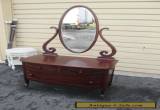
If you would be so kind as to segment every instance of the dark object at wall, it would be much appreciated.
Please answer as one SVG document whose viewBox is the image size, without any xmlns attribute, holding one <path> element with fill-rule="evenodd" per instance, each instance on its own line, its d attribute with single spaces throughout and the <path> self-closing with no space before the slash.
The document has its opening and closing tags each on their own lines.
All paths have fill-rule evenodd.
<svg viewBox="0 0 160 110">
<path fill-rule="evenodd" d="M 10 34 L 7 48 L 9 49 L 13 47 L 13 43 L 16 29 L 17 21 L 18 20 L 13 20 L 11 24 L 10 25 Z"/>
</svg>

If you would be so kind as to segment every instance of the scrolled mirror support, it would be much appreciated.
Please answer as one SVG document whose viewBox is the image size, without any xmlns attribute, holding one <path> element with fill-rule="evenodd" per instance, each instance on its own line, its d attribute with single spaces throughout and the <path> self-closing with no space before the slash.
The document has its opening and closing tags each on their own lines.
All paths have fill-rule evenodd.
<svg viewBox="0 0 160 110">
<path fill-rule="evenodd" d="M 103 28 L 99 30 L 99 34 L 101 38 L 111 49 L 111 53 L 110 54 L 107 50 L 103 50 L 98 53 L 102 56 L 98 57 L 99 58 L 108 58 L 114 56 L 116 53 L 116 48 L 108 41 L 103 37 L 102 31 L 106 29 L 108 30 L 110 28 Z"/>
<path fill-rule="evenodd" d="M 42 48 L 44 52 L 44 54 L 55 54 L 56 49 L 53 47 L 51 47 L 47 48 L 47 45 L 56 37 L 59 32 L 59 29 L 56 27 L 52 27 L 50 28 L 55 29 L 55 34 L 48 40 L 43 44 Z"/>
<path fill-rule="evenodd" d="M 107 40 L 104 38 L 103 33 L 102 35 L 103 30 L 107 29 L 107 30 L 110 28 L 103 28 L 99 30 L 99 24 L 98 19 L 94 12 L 89 8 L 85 6 L 79 5 L 75 5 L 77 6 L 72 6 L 72 7 L 65 11 L 61 18 L 59 22 L 59 27 L 57 28 L 58 27 L 53 27 L 53 26 L 49 28 L 56 30 L 55 31 L 55 32 L 53 36 L 48 40 L 44 43 L 42 47 L 45 55 L 58 55 L 54 52 L 57 50 L 53 47 L 47 47 L 47 46 L 57 35 L 58 33 L 59 35 L 59 37 L 61 42 L 65 48 L 72 52 L 77 53 L 82 53 L 87 51 L 91 49 L 96 42 L 99 35 L 103 41 L 111 48 L 111 52 L 110 52 L 107 50 L 103 50 L 99 52 L 100 56 L 99 55 L 98 59 L 105 59 L 112 58 L 116 53 L 117 52 L 115 47 Z M 84 49 L 84 51 L 76 52 L 78 51 L 73 50 L 65 45 L 64 39 L 61 37 L 63 36 L 62 31 L 63 27 L 62 24 L 63 26 L 63 21 L 65 17 L 66 15 L 67 17 L 67 13 L 71 12 L 72 9 L 76 9 L 74 8 L 80 8 L 85 9 L 93 16 L 92 21 L 95 22 L 95 34 L 94 39 L 88 48 Z M 66 36 L 68 36 L 67 34 Z M 84 32 L 83 33 L 84 35 Z"/>
</svg>

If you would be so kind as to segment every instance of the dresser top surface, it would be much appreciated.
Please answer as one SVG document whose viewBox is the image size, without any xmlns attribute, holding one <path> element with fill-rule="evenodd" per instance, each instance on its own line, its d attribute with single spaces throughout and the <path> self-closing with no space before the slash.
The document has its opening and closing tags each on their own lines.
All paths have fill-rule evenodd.
<svg viewBox="0 0 160 110">
<path fill-rule="evenodd" d="M 21 58 L 22 62 L 30 63 L 39 64 L 50 65 L 59 66 L 72 67 L 85 68 L 102 69 L 114 68 L 115 64 L 116 65 L 117 62 L 118 61 L 113 58 L 108 59 L 104 60 L 100 60 L 96 58 L 90 58 L 82 57 L 66 56 L 61 56 L 57 55 L 57 56 L 39 55 L 37 55 L 29 57 L 25 58 Z"/>
</svg>

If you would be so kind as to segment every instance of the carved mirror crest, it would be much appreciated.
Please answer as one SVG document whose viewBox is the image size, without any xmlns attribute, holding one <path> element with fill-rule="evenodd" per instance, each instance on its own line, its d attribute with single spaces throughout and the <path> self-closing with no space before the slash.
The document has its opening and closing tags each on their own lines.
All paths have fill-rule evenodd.
<svg viewBox="0 0 160 110">
<path fill-rule="evenodd" d="M 51 27 L 56 30 L 55 34 L 48 40 L 44 43 L 42 47 L 45 53 L 43 54 L 49 54 L 55 55 L 56 48 L 52 47 L 47 48 L 47 46 L 59 33 L 59 37 L 61 42 L 66 49 L 74 53 L 82 53 L 87 51 L 91 49 L 96 42 L 99 35 L 103 41 L 111 48 L 111 52 L 109 52 L 106 50 L 104 50 L 100 51 L 100 57 L 98 58 L 106 58 L 111 57 L 116 54 L 116 50 L 114 46 L 103 37 L 102 32 L 104 29 L 108 29 L 109 28 L 105 28 L 99 29 L 99 24 L 98 19 L 94 12 L 89 8 L 85 6 L 79 5 L 75 5 L 77 6 L 74 6 L 65 11 L 61 18 L 59 23 L 59 27 Z"/>
</svg>

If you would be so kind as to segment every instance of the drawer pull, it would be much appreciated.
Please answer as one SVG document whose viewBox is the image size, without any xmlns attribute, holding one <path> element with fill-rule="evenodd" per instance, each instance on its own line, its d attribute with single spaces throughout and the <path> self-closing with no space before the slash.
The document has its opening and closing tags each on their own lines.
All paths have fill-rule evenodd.
<svg viewBox="0 0 160 110">
<path fill-rule="evenodd" d="M 28 74 L 29 77 L 30 75 L 30 77 L 34 75 L 32 74 Z"/>
<path fill-rule="evenodd" d="M 89 84 L 93 84 L 93 81 L 89 81 Z"/>
</svg>

